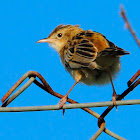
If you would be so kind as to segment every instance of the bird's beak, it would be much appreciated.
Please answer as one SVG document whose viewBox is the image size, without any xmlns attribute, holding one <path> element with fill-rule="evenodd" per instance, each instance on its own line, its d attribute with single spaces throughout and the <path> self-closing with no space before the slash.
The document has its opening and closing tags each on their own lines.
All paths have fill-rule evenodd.
<svg viewBox="0 0 140 140">
<path fill-rule="evenodd" d="M 37 43 L 52 43 L 56 40 L 55 39 L 45 38 L 46 39 L 41 39 L 36 42 Z"/>
</svg>

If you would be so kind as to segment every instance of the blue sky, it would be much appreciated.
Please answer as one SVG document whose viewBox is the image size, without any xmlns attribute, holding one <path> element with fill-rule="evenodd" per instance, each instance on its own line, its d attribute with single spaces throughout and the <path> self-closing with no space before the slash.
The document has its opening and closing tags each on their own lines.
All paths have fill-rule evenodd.
<svg viewBox="0 0 140 140">
<path fill-rule="evenodd" d="M 91 29 L 99 32 L 103 34 L 118 46 L 130 52 L 132 54 L 122 57 L 121 60 L 122 68 L 114 83 L 117 93 L 120 94 L 127 88 L 127 82 L 140 67 L 140 50 L 128 30 L 124 29 L 124 22 L 119 13 L 120 4 L 123 4 L 127 12 L 127 15 L 134 29 L 137 33 L 140 39 L 140 27 L 139 29 L 140 21 L 139 17 L 140 9 L 140 3 L 138 0 L 128 1 L 129 0 L 114 1 L 110 0 L 106 1 L 97 0 L 99 1 L 91 0 L 83 1 L 77 0 L 65 1 L 29 0 L 8 0 L 6 1 L 1 1 L 0 8 L 0 14 L 1 20 L 0 25 L 1 31 L 0 35 L 1 45 L 0 58 L 1 62 L 0 77 L 0 99 L 4 95 L 19 78 L 25 73 L 30 70 L 34 70 L 42 74 L 54 90 L 62 94 L 65 94 L 74 82 L 70 75 L 64 69 L 56 52 L 46 44 L 36 44 L 37 40 L 47 37 L 49 34 L 57 25 L 62 23 L 67 24 L 79 24 L 84 29 Z M 6 140 L 10 139 L 19 140 L 37 140 L 44 139 L 53 140 L 58 139 L 75 140 L 79 139 L 86 140 L 90 139 L 93 134 L 98 130 L 97 119 L 79 109 L 74 110 L 66 110 L 65 116 L 62 118 L 62 111 L 37 112 L 19 113 L 1 113 L 0 138 Z M 118 113 L 115 108 L 105 119 L 107 128 L 123 137 L 127 139 L 136 140 L 139 136 L 139 120 L 140 110 L 139 105 L 135 106 L 124 106 L 118 107 Z M 69 97 L 81 103 L 88 102 L 92 102 L 107 101 L 111 100 L 112 94 L 112 88 L 110 84 L 103 86 L 89 86 L 79 84 L 74 88 Z M 33 84 L 14 101 L 8 106 L 24 106 L 47 105 L 56 105 L 60 100 L 45 92 Z M 139 94 L 140 87 L 138 87 L 124 99 L 139 99 L 140 95 Z M 102 139 L 112 140 L 113 138 L 104 133 L 102 133 L 98 140 L 104 140 Z M 105 108 L 94 108 L 93 110 L 101 114 Z"/>
</svg>

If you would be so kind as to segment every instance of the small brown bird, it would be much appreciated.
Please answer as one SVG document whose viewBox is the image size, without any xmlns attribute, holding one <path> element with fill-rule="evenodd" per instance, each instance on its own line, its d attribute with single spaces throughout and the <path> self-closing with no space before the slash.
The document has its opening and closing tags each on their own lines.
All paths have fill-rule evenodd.
<svg viewBox="0 0 140 140">
<path fill-rule="evenodd" d="M 76 84 L 80 82 L 84 83 L 87 85 L 102 85 L 111 82 L 111 83 L 113 90 L 113 97 L 112 95 L 113 104 L 116 105 L 116 97 L 117 95 L 111 78 L 115 78 L 116 73 L 120 70 L 120 56 L 125 55 L 130 53 L 118 47 L 107 39 L 104 35 L 100 34 L 100 33 L 89 30 L 85 30 L 81 29 L 78 25 L 65 25 L 61 24 L 56 27 L 47 38 L 37 41 L 37 43 L 42 43 L 46 42 L 50 44 L 59 54 L 62 62 L 67 71 L 68 71 L 75 80 L 74 84 L 67 93 L 60 101 L 59 103 L 61 109 L 66 102 L 69 94 Z"/>
</svg>

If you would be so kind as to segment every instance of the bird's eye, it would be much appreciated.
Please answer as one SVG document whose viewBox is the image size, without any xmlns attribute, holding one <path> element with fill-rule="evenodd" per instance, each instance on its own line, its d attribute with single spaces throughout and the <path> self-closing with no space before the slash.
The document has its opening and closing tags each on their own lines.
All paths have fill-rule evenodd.
<svg viewBox="0 0 140 140">
<path fill-rule="evenodd" d="M 59 33 L 57 36 L 60 38 L 61 36 L 62 38 L 62 33 Z"/>
</svg>

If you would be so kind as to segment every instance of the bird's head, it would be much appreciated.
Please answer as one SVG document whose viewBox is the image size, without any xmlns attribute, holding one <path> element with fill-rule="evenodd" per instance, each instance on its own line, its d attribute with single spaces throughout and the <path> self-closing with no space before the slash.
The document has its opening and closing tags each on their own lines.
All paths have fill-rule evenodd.
<svg viewBox="0 0 140 140">
<path fill-rule="evenodd" d="M 66 45 L 68 41 L 72 39 L 75 35 L 82 31 L 84 29 L 80 29 L 78 25 L 66 25 L 60 24 L 62 25 L 58 25 L 50 34 L 47 38 L 39 40 L 39 41 L 36 42 L 39 43 L 43 43 L 47 42 L 48 43 L 59 53 L 62 48 Z"/>
</svg>

